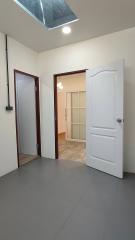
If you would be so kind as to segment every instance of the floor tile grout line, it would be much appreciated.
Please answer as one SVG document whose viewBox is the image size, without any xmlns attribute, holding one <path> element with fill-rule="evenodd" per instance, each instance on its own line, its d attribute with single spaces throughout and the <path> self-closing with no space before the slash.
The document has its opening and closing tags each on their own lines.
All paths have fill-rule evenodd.
<svg viewBox="0 0 135 240">
<path fill-rule="evenodd" d="M 59 229 L 55 234 L 54 240 L 57 240 L 59 235 L 60 235 L 60 234 L 64 227 L 67 223 L 69 220 L 73 215 L 77 208 L 79 204 L 83 198 L 84 194 L 85 194 L 86 190 L 84 191 L 83 192 L 80 197 L 79 199 L 73 207 L 72 206 L 71 213 L 69 213 L 65 220 Z"/>
</svg>

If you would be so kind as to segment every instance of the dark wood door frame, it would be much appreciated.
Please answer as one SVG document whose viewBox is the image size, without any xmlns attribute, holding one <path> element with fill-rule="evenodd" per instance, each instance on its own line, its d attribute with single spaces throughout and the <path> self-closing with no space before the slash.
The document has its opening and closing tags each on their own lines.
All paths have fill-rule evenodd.
<svg viewBox="0 0 135 240">
<path fill-rule="evenodd" d="M 83 70 L 74 71 L 70 72 L 68 72 L 57 74 L 54 75 L 54 111 L 55 127 L 55 158 L 58 159 L 59 157 L 58 139 L 58 98 L 57 100 L 58 95 L 56 94 L 58 94 L 57 87 L 57 78 L 63 76 L 70 75 L 85 73 L 87 69 L 83 69 Z"/>
<path fill-rule="evenodd" d="M 36 125 L 37 141 L 37 153 L 40 157 L 41 155 L 41 134 L 40 130 L 41 132 L 40 125 L 40 106 L 39 89 L 39 77 L 35 76 L 25 72 L 20 71 L 15 69 L 14 72 L 14 84 L 15 100 L 15 110 L 16 126 L 16 133 L 17 149 L 18 164 L 18 168 L 20 166 L 19 163 L 19 149 L 18 138 L 18 134 L 17 117 L 17 111 L 16 94 L 16 74 L 18 73 L 23 75 L 32 77 L 35 83 L 35 90 L 36 88 L 35 95 L 35 101 L 36 117 Z"/>
</svg>

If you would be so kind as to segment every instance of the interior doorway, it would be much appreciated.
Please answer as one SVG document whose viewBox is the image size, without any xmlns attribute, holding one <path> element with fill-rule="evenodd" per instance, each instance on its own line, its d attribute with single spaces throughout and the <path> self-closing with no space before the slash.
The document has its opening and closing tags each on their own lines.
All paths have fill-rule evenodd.
<svg viewBox="0 0 135 240">
<path fill-rule="evenodd" d="M 78 161 L 85 164 L 86 150 L 86 70 L 81 70 L 83 71 L 72 72 L 56 75 L 54 77 L 54 85 L 55 107 L 55 144 L 56 158 L 58 159 L 67 160 Z"/>
<path fill-rule="evenodd" d="M 41 156 L 41 148 L 40 127 L 40 118 L 39 97 L 39 78 L 35 76 L 16 70 L 14 71 L 15 87 L 15 95 L 16 117 L 16 124 L 17 142 L 18 164 L 19 167 Z"/>
</svg>

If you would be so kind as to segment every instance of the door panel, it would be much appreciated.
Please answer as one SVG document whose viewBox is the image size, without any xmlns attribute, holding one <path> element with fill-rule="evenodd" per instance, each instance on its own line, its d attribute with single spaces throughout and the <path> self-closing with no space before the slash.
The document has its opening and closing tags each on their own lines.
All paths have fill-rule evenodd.
<svg viewBox="0 0 135 240">
<path fill-rule="evenodd" d="M 79 109 L 79 122 L 80 124 L 84 124 L 85 126 L 86 119 L 85 114 L 85 110 L 86 109 L 83 108 Z"/>
<path fill-rule="evenodd" d="M 70 92 L 66 93 L 66 130 L 66 138 L 67 140 L 82 141 L 86 141 L 86 92 L 84 91 L 78 91 L 74 92 Z"/>
<path fill-rule="evenodd" d="M 84 124 L 82 124 L 81 126 L 80 124 L 79 131 L 79 139 L 82 140 L 86 140 L 86 128 Z"/>
<path fill-rule="evenodd" d="M 117 79 L 116 76 L 117 73 L 115 72 L 100 72 L 102 73 L 96 75 L 92 78 L 93 80 L 91 84 L 91 90 L 92 106 L 91 104 L 92 110 L 92 122 L 93 126 L 101 128 L 114 128 L 115 124 L 115 118 L 114 120 L 115 110 L 115 88 Z"/>
<path fill-rule="evenodd" d="M 72 120 L 73 125 L 74 124 L 77 123 L 78 125 L 79 121 L 79 109 L 77 108 L 72 108 L 71 110 L 72 114 L 71 112 Z"/>
<path fill-rule="evenodd" d="M 87 122 L 86 126 L 87 132 L 86 143 L 87 161 L 87 165 L 94 168 L 121 178 L 123 177 L 123 67 L 123 61 L 103 68 L 98 68 L 94 70 L 88 70 L 87 73 Z M 121 119 L 121 122 L 118 122 L 117 119 Z"/>
<path fill-rule="evenodd" d="M 104 136 L 92 134 L 91 139 L 91 144 L 92 148 L 91 149 L 91 153 L 94 158 L 98 158 L 100 162 L 101 161 L 107 161 L 113 163 L 115 160 L 115 154 L 114 156 L 115 150 L 115 138 L 113 137 L 108 136 Z"/>
<path fill-rule="evenodd" d="M 17 104 L 17 109 L 18 133 L 19 139 L 18 137 L 19 143 L 19 152 L 20 154 L 37 155 L 37 137 L 36 126 L 36 122 L 35 93 L 35 83 L 32 77 L 17 73 L 16 76 Z"/>
<path fill-rule="evenodd" d="M 86 104 L 86 93 L 84 92 L 79 92 L 79 106 L 80 108 L 84 108 Z"/>
<path fill-rule="evenodd" d="M 79 125 L 77 124 L 72 124 L 72 139 L 79 139 Z"/>
<path fill-rule="evenodd" d="M 72 102 L 71 105 L 72 103 L 72 108 L 78 108 L 79 107 L 78 104 L 78 92 L 74 92 L 72 93 L 71 94 Z"/>
</svg>

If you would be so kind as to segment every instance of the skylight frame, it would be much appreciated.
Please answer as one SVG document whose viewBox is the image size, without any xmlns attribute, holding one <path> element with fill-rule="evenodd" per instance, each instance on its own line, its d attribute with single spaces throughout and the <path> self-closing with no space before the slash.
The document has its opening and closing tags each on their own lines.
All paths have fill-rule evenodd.
<svg viewBox="0 0 135 240">
<path fill-rule="evenodd" d="M 76 19 L 72 20 L 71 20 L 68 22 L 61 24 L 57 26 L 51 27 L 47 27 L 45 21 L 46 23 L 44 15 L 43 7 L 41 7 L 43 17 L 43 21 L 41 20 L 37 17 L 29 10 L 28 9 L 28 8 L 23 5 L 23 4 L 18 1 L 20 0 L 12 0 L 22 9 L 29 15 L 33 18 L 48 30 L 51 30 L 59 28 L 70 24 L 75 22 L 79 21 L 79 19 L 76 15 L 72 10 L 71 8 L 71 10 L 74 14 L 76 17 Z"/>
</svg>

